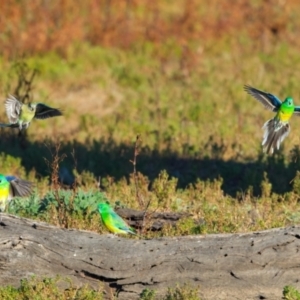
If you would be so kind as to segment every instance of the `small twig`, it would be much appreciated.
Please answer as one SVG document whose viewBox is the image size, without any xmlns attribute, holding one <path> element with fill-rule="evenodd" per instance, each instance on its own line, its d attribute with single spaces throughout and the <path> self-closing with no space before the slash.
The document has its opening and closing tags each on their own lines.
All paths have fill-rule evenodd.
<svg viewBox="0 0 300 300">
<path fill-rule="evenodd" d="M 96 185 L 99 190 L 101 191 L 101 176 L 98 176 L 98 180 L 96 181 Z"/>
<path fill-rule="evenodd" d="M 58 210 L 57 208 L 58 217 L 58 221 L 60 225 L 66 228 L 68 227 L 68 221 L 66 215 L 66 209 L 64 201 L 60 199 L 59 192 L 60 187 L 59 176 L 59 164 L 68 156 L 65 154 L 61 154 L 60 156 L 60 151 L 61 143 L 57 142 L 54 147 L 54 151 L 51 150 L 49 145 L 45 144 L 51 154 L 52 160 L 51 162 L 45 158 L 44 159 L 50 170 L 51 176 L 50 175 L 51 180 L 51 184 L 54 191 L 55 198 L 58 204 Z"/>
<path fill-rule="evenodd" d="M 147 212 L 151 202 L 151 200 L 148 201 L 146 205 L 145 204 L 142 194 L 140 193 L 139 184 L 139 175 L 138 175 L 136 167 L 137 163 L 137 157 L 140 153 L 140 146 L 142 141 L 140 137 L 140 135 L 137 135 L 135 143 L 133 160 L 129 160 L 133 165 L 133 171 L 135 187 L 136 197 L 140 207 L 140 209 L 144 211 L 143 216 L 141 228 L 142 234 L 146 224 L 146 217 L 148 217 Z"/>
<path fill-rule="evenodd" d="M 75 154 L 75 150 L 74 147 L 71 153 L 72 159 L 73 159 L 75 172 L 78 173 L 77 170 L 77 160 Z M 75 192 L 76 191 L 78 186 L 77 178 L 75 175 L 73 186 L 72 184 L 72 188 Z"/>
<path fill-rule="evenodd" d="M 133 160 L 130 160 L 130 161 L 133 165 L 133 171 L 135 186 L 136 198 L 138 202 L 141 209 L 143 208 L 144 204 L 144 202 L 140 194 L 139 189 L 138 176 L 136 168 L 137 158 L 140 152 L 140 146 L 141 142 L 140 135 L 137 135 L 135 143 L 134 151 L 134 155 Z"/>
</svg>

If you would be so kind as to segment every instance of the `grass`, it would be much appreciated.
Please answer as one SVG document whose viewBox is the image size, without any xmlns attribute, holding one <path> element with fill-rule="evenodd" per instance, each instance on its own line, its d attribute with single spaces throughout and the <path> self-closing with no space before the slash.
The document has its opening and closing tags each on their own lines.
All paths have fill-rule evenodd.
<svg viewBox="0 0 300 300">
<path fill-rule="evenodd" d="M 289 137 L 284 141 L 282 150 L 272 158 L 261 154 L 262 125 L 267 119 L 272 117 L 272 113 L 264 110 L 261 105 L 245 93 L 242 87 L 244 83 L 252 84 L 260 88 L 273 91 L 278 95 L 293 94 L 297 100 L 296 85 L 290 87 L 292 81 L 297 77 L 297 71 L 290 70 L 291 77 L 282 76 L 286 62 L 286 52 L 281 53 L 284 44 L 274 48 L 274 61 L 266 63 L 267 58 L 248 54 L 243 56 L 242 64 L 243 72 L 235 67 L 236 53 L 228 53 L 226 61 L 212 55 L 206 66 L 199 64 L 199 70 L 191 70 L 187 78 L 178 77 L 181 71 L 175 60 L 169 62 L 167 71 L 159 72 L 161 63 L 146 52 L 126 51 L 126 55 L 120 50 L 108 50 L 83 46 L 81 54 L 59 63 L 57 58 L 47 57 L 35 57 L 28 59 L 30 67 L 39 68 L 41 61 L 51 68 L 64 69 L 62 77 L 53 78 L 46 66 L 37 78 L 33 94 L 35 100 L 45 102 L 64 109 L 66 117 L 43 121 L 34 121 L 28 132 L 28 143 L 22 150 L 13 132 L 4 129 L 2 134 L 8 142 L 0 146 L 0 150 L 15 157 L 20 157 L 28 173 L 34 168 L 42 176 L 48 175 L 43 156 L 50 160 L 51 154 L 45 145 L 45 140 L 48 145 L 61 141 L 61 152 L 68 155 L 64 162 L 71 170 L 75 162 L 70 154 L 74 149 L 79 173 L 86 171 L 93 173 L 96 177 L 109 175 L 119 180 L 131 172 L 130 160 L 132 155 L 134 140 L 137 134 L 141 135 L 142 145 L 138 163 L 139 171 L 154 181 L 162 169 L 166 169 L 170 175 L 178 178 L 178 186 L 183 189 L 190 183 L 195 183 L 197 178 L 204 180 L 222 177 L 224 192 L 234 197 L 239 190 L 245 191 L 249 186 L 253 186 L 255 196 L 259 195 L 263 172 L 266 172 L 275 192 L 282 193 L 292 190 L 290 182 L 294 177 L 298 166 L 298 137 L 295 131 L 297 127 L 297 117 L 291 120 L 292 131 Z M 250 79 L 254 77 L 253 69 L 265 68 L 268 66 L 275 70 L 269 82 L 262 82 L 257 84 Z M 297 53 L 290 49 L 289 60 L 296 64 Z M 93 53 L 98 53 L 99 63 L 93 63 Z M 2 82 L 3 90 L 11 78 L 7 76 Z M 278 177 L 275 173 L 284 169 L 285 176 Z M 3 108 L 1 116 L 2 120 L 6 120 Z M 281 90 L 275 90 L 281 80 Z M 120 57 L 122 64 L 118 63 L 116 57 Z M 38 160 L 32 164 L 33 157 Z M 225 72 L 231 69 L 233 74 Z M 211 78 L 205 74 L 214 74 Z M 10 67 L 3 65 L 4 70 Z"/>
<path fill-rule="evenodd" d="M 283 98 L 290 94 L 300 106 L 298 83 L 299 74 L 298 2 L 293 0 L 288 2 L 240 1 L 234 5 L 212 1 L 207 5 L 192 1 L 177 1 L 175 5 L 165 1 L 153 1 L 149 4 L 141 4 L 137 1 L 98 1 L 87 1 L 75 7 L 67 0 L 62 7 L 55 1 L 49 6 L 38 0 L 35 6 L 24 9 L 23 1 L 4 2 L 2 24 L 5 29 L 0 39 L 2 54 L 0 60 L 0 92 L 4 98 L 8 93 L 15 93 L 18 80 L 18 66 L 21 60 L 29 71 L 38 70 L 29 94 L 34 100 L 63 109 L 65 116 L 46 120 L 34 120 L 22 138 L 18 138 L 16 130 L 1 129 L 0 156 L 1 173 L 16 175 L 37 183 L 36 191 L 30 198 L 11 201 L 9 212 L 68 228 L 72 227 L 91 230 L 101 233 L 105 231 L 94 208 L 97 202 L 107 199 L 112 205 L 151 211 L 168 211 L 185 212 L 189 214 L 174 227 L 165 226 L 161 232 L 154 233 L 144 228 L 144 236 L 151 237 L 197 234 L 244 232 L 300 224 L 299 198 L 300 192 L 298 117 L 291 118 L 291 132 L 274 156 L 263 155 L 261 148 L 262 134 L 261 126 L 274 115 L 243 91 L 243 84 L 249 84 Z M 57 180 L 62 169 L 77 183 L 73 190 L 61 190 Z M 0 122 L 7 120 L 3 105 L 0 109 Z M 139 137 L 138 154 L 134 155 L 137 135 Z M 134 156 L 136 160 L 135 171 L 132 162 Z M 152 297 L 151 290 L 145 297 Z"/>
<path fill-rule="evenodd" d="M 46 277 L 42 279 L 33 276 L 30 278 L 21 280 L 20 285 L 18 288 L 12 286 L 0 287 L 0 299 L 12 300 L 27 299 L 44 299 L 48 300 L 57 299 L 63 300 L 66 299 L 87 300 L 91 299 L 100 300 L 105 299 L 105 295 L 103 292 L 103 287 L 99 286 L 98 290 L 91 289 L 88 285 L 85 285 L 80 288 L 75 287 L 69 279 L 58 276 L 51 278 Z M 154 290 L 148 289 L 143 290 L 139 298 L 141 300 L 200 300 L 199 293 L 199 288 L 192 287 L 186 284 L 184 285 L 178 285 L 173 288 L 169 288 L 165 294 L 166 295 L 157 296 Z M 292 286 L 285 286 L 283 289 L 283 299 L 288 300 L 296 300 L 300 299 L 300 292 Z"/>
<path fill-rule="evenodd" d="M 286 286 L 285 286 L 283 290 L 283 299 L 288 300 L 299 300 L 300 298 L 300 293 L 297 289 L 290 285 Z"/>
<path fill-rule="evenodd" d="M 103 291 L 103 287 L 99 286 L 98 290 L 93 289 L 87 285 L 83 285 L 82 287 L 78 288 L 74 286 L 69 278 L 64 278 L 57 276 L 54 278 L 46 277 L 42 279 L 33 276 L 30 278 L 21 280 L 20 287 L 16 288 L 12 286 L 0 287 L 0 299 L 11 300 L 22 300 L 26 299 L 45 300 L 52 300 L 56 299 L 63 300 L 73 299 L 80 300 L 101 300 L 106 299 Z M 148 289 L 143 290 L 139 298 L 141 300 L 200 300 L 198 293 L 199 293 L 199 289 L 186 284 L 181 286 L 179 285 L 173 288 L 169 288 L 165 294 L 161 296 L 156 296 L 155 291 Z M 109 299 L 116 299 L 114 295 L 111 295 Z M 286 298 L 290 300 L 294 298 Z"/>
<path fill-rule="evenodd" d="M 149 210 L 182 211 L 190 213 L 192 218 L 182 222 L 182 227 L 164 229 L 164 234 L 169 235 L 198 233 L 239 232 L 264 229 L 295 224 L 299 221 L 298 212 L 299 178 L 299 150 L 296 131 L 292 129 L 290 136 L 284 141 L 282 149 L 273 156 L 262 155 L 260 145 L 262 134 L 260 127 L 273 114 L 265 110 L 242 90 L 243 83 L 251 83 L 254 68 L 273 68 L 272 77 L 266 77 L 265 82 L 255 86 L 267 90 L 274 84 L 274 93 L 280 95 L 288 92 L 296 96 L 296 87 L 292 83 L 298 71 L 288 71 L 291 76 L 282 77 L 283 67 L 298 59 L 296 49 L 291 49 L 287 58 L 286 45 L 282 43 L 275 46 L 273 50 L 274 61 L 258 52 L 255 57 L 246 50 L 241 67 L 234 64 L 239 52 L 226 53 L 226 58 L 207 53 L 209 60 L 201 63 L 199 69 L 191 69 L 187 76 L 182 76 L 180 66 L 174 58 L 168 62 L 166 71 L 157 71 L 166 66 L 149 51 L 106 49 L 83 44 L 81 48 L 77 47 L 76 57 L 71 53 L 67 59 L 61 60 L 57 54 L 34 56 L 24 60 L 29 69 L 40 70 L 33 84 L 33 97 L 65 110 L 65 116 L 44 121 L 34 120 L 29 128 L 24 144 L 13 130 L 2 129 L 2 137 L 7 142 L 0 144 L 0 162 L 2 173 L 11 173 L 37 182 L 37 200 L 49 195 L 48 180 L 52 178 L 53 171 L 50 166 L 55 153 L 64 159 L 56 162 L 57 169 L 64 168 L 76 179 L 78 187 L 88 194 L 99 187 L 112 204 L 119 201 L 126 207 L 142 209 L 136 194 L 137 187 L 144 200 L 144 205 L 150 202 Z M 15 68 L 3 60 L 3 69 L 8 71 L 2 77 L 2 90 L 15 86 L 17 78 Z M 30 206 L 16 210 L 29 217 L 41 218 L 57 224 L 54 209 L 47 211 L 48 218 L 36 212 L 31 214 Z M 134 175 L 131 161 L 134 153 L 134 138 L 140 134 L 139 149 L 136 165 L 138 177 Z M 79 217 L 72 226 L 93 230 L 98 227 Z M 66 214 L 65 219 L 74 219 L 72 209 L 66 206 L 62 214 Z M 293 118 L 290 125 L 296 129 L 297 118 Z M 276 91 L 279 79 L 281 90 Z M 2 118 L 6 118 L 3 107 Z M 67 198 L 75 195 L 70 192 Z M 226 69 L 233 71 L 225 73 Z"/>
<path fill-rule="evenodd" d="M 33 275 L 31 278 L 21 280 L 20 287 L 16 288 L 12 286 L 0 287 L 0 299 L 12 300 L 30 299 L 34 299 L 38 300 L 43 299 L 49 300 L 56 299 L 64 300 L 66 299 L 87 300 L 91 299 L 100 300 L 104 299 L 103 287 L 99 286 L 99 289 L 96 291 L 87 285 L 85 285 L 80 288 L 75 287 L 69 279 L 58 276 L 54 278 L 47 278 L 39 279 Z M 166 295 L 157 296 L 154 290 L 148 289 L 143 290 L 139 298 L 141 300 L 200 300 L 199 293 L 199 288 L 192 287 L 186 284 L 181 286 L 179 285 L 173 288 L 169 288 L 165 294 Z M 292 286 L 285 286 L 283 289 L 283 299 L 288 300 L 296 300 L 300 299 L 300 292 Z M 63 286 L 68 288 L 60 288 Z"/>
<path fill-rule="evenodd" d="M 101 288 L 97 291 L 93 290 L 87 284 L 80 288 L 73 286 L 72 282 L 67 278 L 61 278 L 59 275 L 54 278 L 49 278 L 39 279 L 34 276 L 29 279 L 25 279 L 21 280 L 20 287 L 16 288 L 12 286 L 0 287 L 0 299 L 13 300 L 33 299 L 38 300 L 46 299 L 47 300 L 57 299 L 62 300 L 72 299 L 83 300 L 103 300 L 103 292 Z M 58 285 L 64 285 L 68 287 L 64 289 L 59 288 Z"/>
<path fill-rule="evenodd" d="M 271 185 L 266 178 L 262 183 L 262 189 L 263 197 L 254 197 L 250 188 L 246 192 L 241 192 L 238 199 L 225 194 L 222 190 L 222 180 L 204 181 L 198 180 L 195 184 L 183 189 L 176 189 L 176 178 L 169 178 L 167 171 L 162 171 L 154 181 L 151 190 L 148 190 L 149 179 L 139 174 L 139 189 L 147 203 L 149 212 L 158 211 L 171 211 L 188 213 L 189 217 L 181 219 L 175 227 L 165 226 L 162 232 L 151 232 L 144 228 L 145 236 L 150 237 L 187 235 L 194 234 L 227 233 L 253 231 L 298 224 L 300 219 L 300 214 L 298 209 L 299 189 L 299 174 L 294 181 L 294 190 L 283 195 L 270 192 Z M 142 209 L 136 198 L 135 190 L 136 184 L 132 176 L 129 183 L 124 179 L 117 182 L 108 182 L 105 191 L 100 191 L 95 188 L 78 188 L 73 191 L 69 190 L 58 190 L 48 191 L 42 196 L 38 191 L 28 198 L 16 198 L 10 203 L 9 212 L 20 216 L 42 220 L 66 228 L 75 228 L 95 231 L 101 233 L 107 231 L 102 226 L 97 208 L 97 202 L 108 201 L 114 207 L 127 207 L 137 209 Z"/>
</svg>

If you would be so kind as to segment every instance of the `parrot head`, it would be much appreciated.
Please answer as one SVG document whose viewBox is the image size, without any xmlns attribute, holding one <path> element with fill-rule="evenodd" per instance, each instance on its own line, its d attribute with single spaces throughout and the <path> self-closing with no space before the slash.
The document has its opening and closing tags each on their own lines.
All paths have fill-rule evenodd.
<svg viewBox="0 0 300 300">
<path fill-rule="evenodd" d="M 284 106 L 290 107 L 294 106 L 293 99 L 292 97 L 287 97 L 283 103 L 284 104 L 286 105 Z"/>
<path fill-rule="evenodd" d="M 5 176 L 1 174 L 0 175 L 0 189 L 2 187 L 6 187 L 9 183 Z"/>
<path fill-rule="evenodd" d="M 110 211 L 111 209 L 109 205 L 110 204 L 104 203 L 99 203 L 98 205 L 98 209 L 100 213 L 102 213 Z"/>
</svg>

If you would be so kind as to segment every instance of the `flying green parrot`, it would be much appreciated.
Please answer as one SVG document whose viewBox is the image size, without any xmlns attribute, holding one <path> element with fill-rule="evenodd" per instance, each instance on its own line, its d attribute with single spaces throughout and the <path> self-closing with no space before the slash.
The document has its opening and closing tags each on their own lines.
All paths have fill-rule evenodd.
<svg viewBox="0 0 300 300">
<path fill-rule="evenodd" d="M 5 103 L 6 113 L 9 120 L 9 124 L 0 124 L 0 127 L 6 127 L 15 128 L 19 127 L 20 130 L 27 129 L 31 122 L 33 118 L 40 119 L 44 119 L 57 116 L 61 116 L 63 114 L 59 109 L 53 108 L 41 103 L 31 103 L 25 104 L 21 102 L 11 95 L 10 94 Z"/>
<path fill-rule="evenodd" d="M 32 192 L 33 183 L 25 180 L 20 179 L 14 176 L 7 176 L 0 174 L 0 212 L 4 212 L 8 204 L 11 200 L 12 198 L 17 197 L 24 197 L 28 195 Z"/>
<path fill-rule="evenodd" d="M 263 149 L 266 153 L 273 153 L 275 148 L 279 149 L 282 141 L 289 135 L 290 129 L 289 120 L 293 114 L 300 117 L 300 106 L 294 106 L 293 98 L 287 97 L 283 102 L 277 97 L 269 93 L 261 91 L 250 86 L 246 85 L 244 87 L 245 91 L 259 101 L 268 109 L 276 113 L 275 117 L 269 120 L 265 123 L 263 127 L 264 131 L 263 139 L 262 143 Z"/>
<path fill-rule="evenodd" d="M 126 222 L 111 208 L 109 204 L 105 203 L 101 203 L 99 204 L 98 205 L 98 209 L 101 216 L 102 221 L 107 229 L 113 233 L 116 234 L 120 233 L 121 234 L 128 234 L 128 233 L 136 235 L 132 228 L 130 228 Z"/>
</svg>

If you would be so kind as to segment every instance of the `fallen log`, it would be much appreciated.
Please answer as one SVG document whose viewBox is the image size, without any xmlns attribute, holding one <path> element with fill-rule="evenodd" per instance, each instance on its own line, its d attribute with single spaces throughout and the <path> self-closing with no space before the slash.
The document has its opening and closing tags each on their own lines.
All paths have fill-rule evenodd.
<svg viewBox="0 0 300 300">
<path fill-rule="evenodd" d="M 0 213 L 0 286 L 9 285 L 19 286 L 21 278 L 27 278 L 34 273 L 38 276 L 54 276 L 58 274 L 69 277 L 77 287 L 87 283 L 94 288 L 99 288 L 99 282 L 103 282 L 108 290 L 112 293 L 117 292 L 120 299 L 137 299 L 142 291 L 146 288 L 156 290 L 158 295 L 165 293 L 168 287 L 186 283 L 199 286 L 200 294 L 203 299 L 280 299 L 284 285 L 292 285 L 300 290 L 300 226 L 275 229 L 251 233 L 221 234 L 163 238 L 148 240 L 120 237 L 107 234 L 101 235 L 86 231 L 60 229 L 45 223 Z"/>
<path fill-rule="evenodd" d="M 165 225 L 175 226 L 178 221 L 183 218 L 191 216 L 191 213 L 186 213 L 164 212 L 163 213 L 157 212 L 149 212 L 139 211 L 131 209 L 125 208 L 117 208 L 116 211 L 122 218 L 126 219 L 129 225 L 137 229 L 142 227 L 144 220 L 146 223 L 149 215 L 152 223 L 147 225 L 147 230 L 156 231 L 162 230 Z"/>
</svg>

